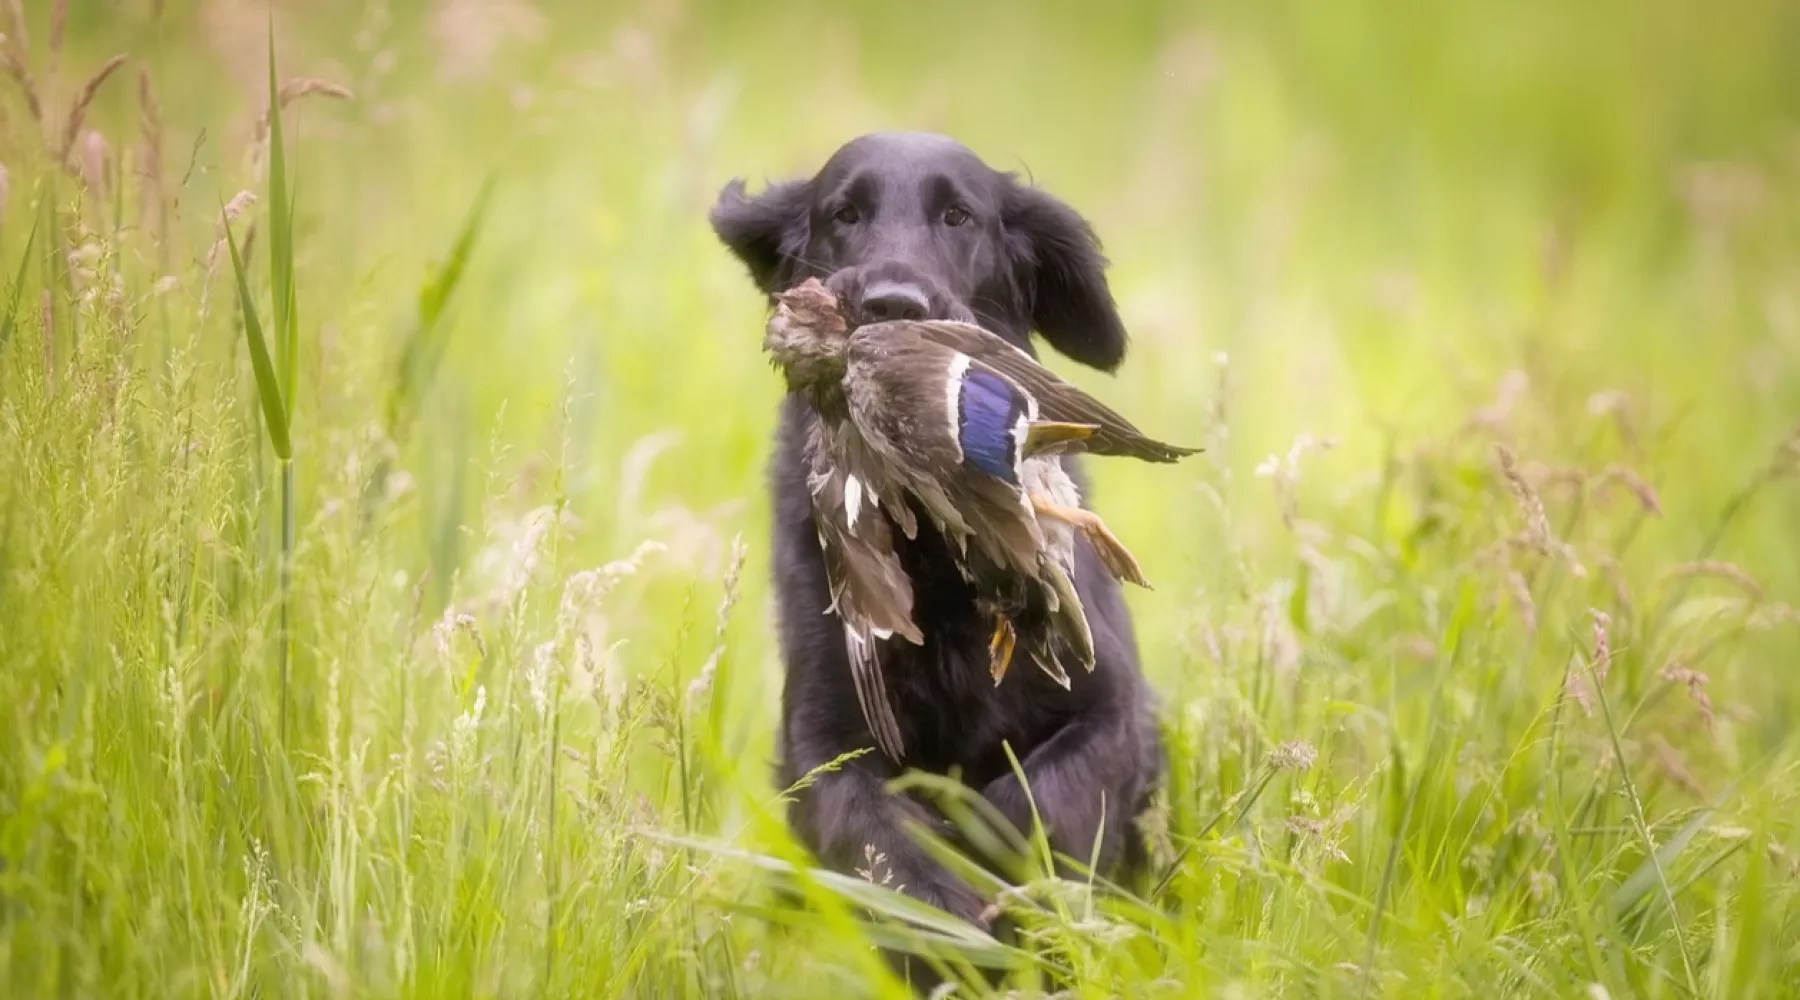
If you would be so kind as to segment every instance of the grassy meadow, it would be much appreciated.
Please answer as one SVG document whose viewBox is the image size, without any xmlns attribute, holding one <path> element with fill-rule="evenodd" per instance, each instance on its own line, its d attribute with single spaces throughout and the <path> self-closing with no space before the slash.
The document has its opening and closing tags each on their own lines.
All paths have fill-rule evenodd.
<svg viewBox="0 0 1800 1000">
<path fill-rule="evenodd" d="M 1730 998 L 1800 994 L 1800 7 L 1780 0 L 1390 4 L 1039 2 L 755 5 L 729 0 L 74 0 L 0 2 L 0 920 L 0 997 L 904 997 L 875 946 L 926 951 L 971 995 Z M 764 470 L 779 384 L 759 352 L 763 304 L 704 223 L 719 186 L 807 173 L 844 139 L 881 127 L 944 130 L 1069 200 L 1099 228 L 1135 346 L 1116 377 L 1050 362 L 1163 437 L 1209 450 L 1178 467 L 1091 463 L 1097 505 L 1157 586 L 1128 594 L 1169 743 L 1170 779 L 1141 829 L 1158 864 L 1152 893 L 1019 871 L 995 892 L 1021 931 L 1002 942 L 938 917 L 871 880 L 816 872 L 787 835 L 770 762 L 781 675 L 771 626 Z"/>
</svg>

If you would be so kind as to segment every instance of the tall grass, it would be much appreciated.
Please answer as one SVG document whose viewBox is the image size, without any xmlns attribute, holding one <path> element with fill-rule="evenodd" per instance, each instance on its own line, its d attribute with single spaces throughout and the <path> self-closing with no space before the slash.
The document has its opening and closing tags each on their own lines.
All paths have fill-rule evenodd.
<svg viewBox="0 0 1800 1000">
<path fill-rule="evenodd" d="M 270 272 L 274 339 L 278 345 L 272 362 L 244 263 L 223 204 L 219 220 L 228 243 L 239 308 L 265 430 L 278 463 L 280 490 L 280 534 L 278 563 L 279 621 L 276 643 L 278 689 L 280 693 L 278 726 L 285 744 L 289 713 L 289 663 L 292 651 L 291 632 L 292 563 L 295 541 L 294 457 L 292 431 L 298 384 L 299 355 L 297 303 L 293 266 L 292 206 L 282 125 L 281 90 L 277 82 L 273 29 L 270 25 L 267 101 L 270 228 Z"/>
<path fill-rule="evenodd" d="M 0 5 L 7 84 L 0 106 L 0 630 L 0 994 L 8 996 L 905 996 L 876 947 L 914 949 L 973 996 L 1792 996 L 1800 979 L 1800 830 L 1795 826 L 1797 594 L 1800 194 L 1792 12 L 1759 3 L 1414 8 L 1144 5 L 1102 13 L 1017 2 L 875 9 L 331 3 L 244 14 L 235 4 Z M 757 349 L 761 304 L 703 224 L 722 180 L 809 170 L 845 134 L 892 125 L 947 128 L 1073 201 L 1105 235 L 1134 354 L 1111 380 L 1052 361 L 1151 428 L 1209 446 L 1191 467 L 1096 467 L 1095 502 L 1160 585 L 1130 598 L 1168 749 L 1168 779 L 1138 827 L 1154 863 L 1142 886 L 1080 872 L 945 775 L 908 774 L 895 783 L 1024 860 L 988 874 L 927 839 L 1009 918 L 993 938 L 912 901 L 874 852 L 849 873 L 821 871 L 784 830 L 789 790 L 770 784 L 781 671 L 770 621 L 765 460 L 777 387 Z M 141 75 L 136 99 L 104 74 L 121 51 Z"/>
</svg>

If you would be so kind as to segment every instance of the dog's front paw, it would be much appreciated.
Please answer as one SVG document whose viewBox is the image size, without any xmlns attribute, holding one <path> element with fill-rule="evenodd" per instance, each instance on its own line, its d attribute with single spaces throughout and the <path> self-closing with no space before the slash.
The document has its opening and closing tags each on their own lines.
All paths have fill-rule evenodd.
<svg viewBox="0 0 1800 1000">
<path fill-rule="evenodd" d="M 989 929 L 992 921 L 989 902 L 981 897 L 973 888 L 957 878 L 945 876 L 930 881 L 907 892 L 913 897 L 985 930 Z"/>
</svg>

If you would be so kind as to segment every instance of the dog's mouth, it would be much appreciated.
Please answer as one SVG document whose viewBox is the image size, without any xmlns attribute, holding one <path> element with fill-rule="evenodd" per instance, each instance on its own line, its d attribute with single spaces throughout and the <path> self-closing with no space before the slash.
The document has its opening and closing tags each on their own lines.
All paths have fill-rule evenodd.
<svg viewBox="0 0 1800 1000">
<path fill-rule="evenodd" d="M 973 310 L 945 287 L 945 283 L 903 263 L 885 261 L 874 264 L 849 267 L 836 272 L 826 280 L 826 285 L 837 297 L 852 327 L 884 322 L 940 320 L 975 322 Z"/>
</svg>

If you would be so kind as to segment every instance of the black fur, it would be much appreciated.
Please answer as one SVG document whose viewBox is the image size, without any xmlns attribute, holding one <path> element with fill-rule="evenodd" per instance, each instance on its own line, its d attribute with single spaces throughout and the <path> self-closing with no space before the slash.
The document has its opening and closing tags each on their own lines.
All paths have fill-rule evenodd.
<svg viewBox="0 0 1800 1000">
<path fill-rule="evenodd" d="M 967 148 L 941 136 L 879 133 L 847 143 L 814 178 L 778 184 L 751 198 L 740 180 L 727 185 L 710 217 L 718 237 L 742 260 L 765 293 L 813 276 L 824 277 L 855 314 L 874 311 L 865 291 L 902 289 L 901 300 L 927 303 L 927 317 L 974 319 L 1029 351 L 1034 329 L 1063 355 L 1109 371 L 1124 358 L 1126 335 L 1106 281 L 1100 247 L 1088 223 L 1060 200 L 985 165 Z M 1093 674 L 1075 673 L 1072 691 L 1063 691 L 1036 671 L 1016 668 L 997 689 L 989 677 L 986 648 L 992 623 L 980 617 L 941 540 L 921 519 L 921 538 L 900 553 L 919 595 L 915 618 L 928 640 L 924 646 L 889 645 L 884 666 L 912 768 L 959 775 L 1023 832 L 1031 829 L 1030 807 L 1008 764 L 1003 743 L 1019 757 L 1053 847 L 1085 860 L 1101 836 L 1101 870 L 1120 875 L 1143 861 L 1133 825 L 1163 767 L 1152 705 L 1122 594 L 1083 542 L 1078 552 L 1076 582 L 1090 617 L 1099 662 Z M 774 569 L 785 671 L 778 779 L 784 787 L 817 766 L 874 743 L 857 705 L 839 621 L 825 613 L 830 601 L 804 473 L 801 430 L 813 416 L 798 397 L 785 399 L 772 466 Z M 941 828 L 940 818 L 921 801 L 890 795 L 882 786 L 898 769 L 876 752 L 818 779 L 793 805 L 789 822 L 825 864 L 843 872 L 864 864 L 868 848 L 885 855 L 894 881 L 913 895 L 974 921 L 986 903 L 912 842 L 902 828 L 908 819 Z"/>
</svg>

